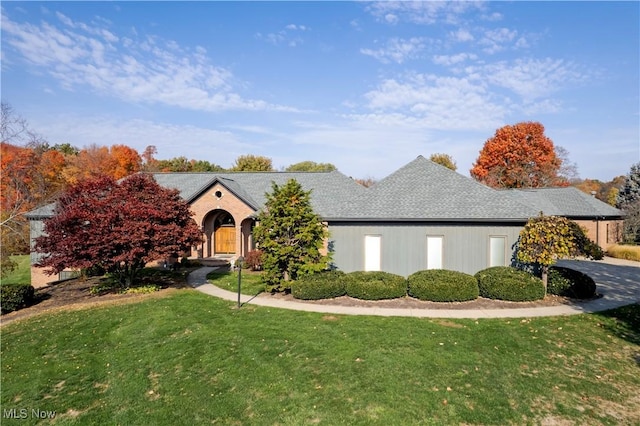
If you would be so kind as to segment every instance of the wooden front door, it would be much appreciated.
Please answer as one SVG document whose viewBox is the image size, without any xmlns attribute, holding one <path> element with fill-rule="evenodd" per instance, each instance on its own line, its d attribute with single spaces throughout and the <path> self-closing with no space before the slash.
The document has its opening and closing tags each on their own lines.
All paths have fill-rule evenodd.
<svg viewBox="0 0 640 426">
<path fill-rule="evenodd" d="M 215 253 L 218 254 L 220 253 L 229 254 L 237 252 L 235 248 L 236 244 L 236 236 L 235 227 L 231 226 L 220 226 L 215 232 Z"/>
</svg>

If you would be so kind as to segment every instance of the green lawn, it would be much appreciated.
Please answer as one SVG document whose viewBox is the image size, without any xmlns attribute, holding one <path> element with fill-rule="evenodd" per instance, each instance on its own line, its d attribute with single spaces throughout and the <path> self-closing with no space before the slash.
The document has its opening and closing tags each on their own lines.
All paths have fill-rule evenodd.
<svg viewBox="0 0 640 426">
<path fill-rule="evenodd" d="M 238 272 L 236 271 L 231 272 L 215 270 L 207 275 L 207 278 L 209 282 L 220 288 L 237 293 L 238 285 Z M 261 273 L 243 270 L 241 276 L 241 292 L 242 294 L 254 296 L 264 291 L 265 287 L 261 279 Z"/>
<path fill-rule="evenodd" d="M 50 314 L 2 326 L 1 404 L 5 418 L 12 408 L 29 410 L 26 420 L 2 419 L 2 424 L 36 424 L 31 410 L 56 411 L 55 424 L 172 425 L 228 424 L 235 425 L 299 425 L 310 424 L 343 425 L 452 424 L 638 424 L 640 420 L 640 305 L 635 305 L 604 314 L 530 319 L 450 320 L 324 315 L 251 306 L 235 309 L 233 304 L 187 289 L 154 296 L 139 303 Z"/>
<path fill-rule="evenodd" d="M 29 284 L 31 283 L 30 268 L 30 255 L 23 255 L 19 256 L 11 256 L 12 260 L 17 263 L 17 268 L 10 273 L 5 277 L 4 276 L 1 280 L 2 283 L 8 283 Z"/>
</svg>

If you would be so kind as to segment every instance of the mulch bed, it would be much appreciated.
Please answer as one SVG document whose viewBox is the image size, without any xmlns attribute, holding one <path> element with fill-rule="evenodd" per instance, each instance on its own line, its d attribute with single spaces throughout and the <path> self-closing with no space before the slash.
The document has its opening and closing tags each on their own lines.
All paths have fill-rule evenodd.
<svg viewBox="0 0 640 426">
<path fill-rule="evenodd" d="M 266 297 L 279 298 L 285 300 L 312 304 L 365 307 L 417 309 L 457 309 L 461 310 L 482 309 L 503 309 L 526 308 L 545 307 L 561 305 L 574 305 L 586 302 L 585 300 L 577 300 L 565 297 L 552 295 L 547 295 L 544 299 L 530 302 L 516 302 L 487 299 L 481 297 L 475 300 L 463 302 L 435 302 L 423 301 L 410 297 L 406 297 L 388 300 L 370 301 L 357 299 L 347 296 L 342 296 L 336 298 L 312 301 L 301 300 L 293 298 L 292 294 L 281 294 L 277 293 Z"/>
<path fill-rule="evenodd" d="M 75 279 L 36 289 L 37 303 L 30 307 L 0 316 L 1 325 L 17 320 L 30 317 L 48 311 L 68 309 L 76 309 L 104 304 L 130 303 L 150 297 L 157 297 L 172 289 L 188 288 L 185 278 L 161 283 L 162 290 L 151 294 L 120 294 L 114 291 L 97 295 L 90 292 L 91 288 L 100 283 L 101 278 L 90 278 L 86 279 Z M 548 295 L 542 300 L 530 302 L 513 302 L 479 298 L 473 301 L 444 303 L 422 301 L 409 297 L 405 297 L 391 300 L 371 301 L 357 299 L 346 296 L 330 299 L 314 301 L 306 301 L 295 299 L 289 294 L 275 294 L 260 296 L 278 298 L 298 302 L 321 305 L 355 306 L 387 308 L 412 309 L 493 309 L 530 308 L 564 305 L 580 304 L 586 302 L 558 296 Z"/>
</svg>

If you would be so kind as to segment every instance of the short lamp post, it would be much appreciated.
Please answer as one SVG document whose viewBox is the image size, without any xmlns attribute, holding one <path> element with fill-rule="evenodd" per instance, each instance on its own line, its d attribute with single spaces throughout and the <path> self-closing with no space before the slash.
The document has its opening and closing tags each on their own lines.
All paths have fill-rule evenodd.
<svg viewBox="0 0 640 426">
<path fill-rule="evenodd" d="M 236 262 L 236 266 L 238 269 L 238 291 L 237 308 L 239 309 L 241 306 L 241 281 L 242 269 L 244 260 L 245 259 L 241 256 L 237 258 Z"/>
</svg>

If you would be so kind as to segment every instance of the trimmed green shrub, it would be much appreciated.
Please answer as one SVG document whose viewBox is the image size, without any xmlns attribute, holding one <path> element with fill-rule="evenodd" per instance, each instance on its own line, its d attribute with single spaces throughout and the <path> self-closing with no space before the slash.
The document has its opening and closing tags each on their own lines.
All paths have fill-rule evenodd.
<svg viewBox="0 0 640 426">
<path fill-rule="evenodd" d="M 593 279 L 589 276 L 579 271 L 568 268 L 557 266 L 552 266 L 549 271 L 547 292 L 551 294 L 569 297 L 579 299 L 588 299 L 594 297 L 596 293 L 596 285 Z"/>
<path fill-rule="evenodd" d="M 544 298 L 545 292 L 542 280 L 526 272 L 510 267 L 491 267 L 478 272 L 474 275 L 478 281 L 479 291 L 480 296 L 491 299 L 495 299 L 511 301 L 527 301 L 538 300 Z"/>
<path fill-rule="evenodd" d="M 342 296 L 346 294 L 345 283 L 345 274 L 341 271 L 326 271 L 302 276 L 298 280 L 291 283 L 291 293 L 295 299 L 310 300 L 315 300 L 332 298 Z"/>
<path fill-rule="evenodd" d="M 461 272 L 441 269 L 435 269 L 433 270 L 426 270 L 417 272 L 408 277 L 408 294 L 413 297 L 423 300 L 438 302 L 446 302 L 467 301 L 477 299 L 479 295 L 478 283 L 476 278 L 470 275 Z"/>
<path fill-rule="evenodd" d="M 401 276 L 385 272 L 379 271 L 363 272 L 359 271 L 346 274 L 346 294 L 355 298 L 367 300 L 373 300 L 392 299 L 406 296 L 407 292 L 407 282 L 405 278 Z"/>
<path fill-rule="evenodd" d="M 35 290 L 33 286 L 24 284 L 16 284 L 9 283 L 0 285 L 0 310 L 2 314 L 12 312 L 29 306 L 35 301 Z"/>
</svg>

